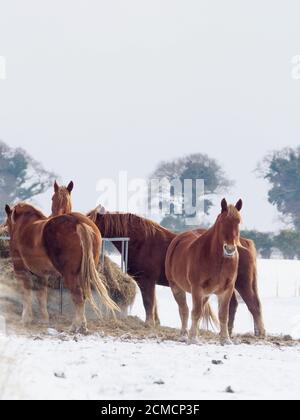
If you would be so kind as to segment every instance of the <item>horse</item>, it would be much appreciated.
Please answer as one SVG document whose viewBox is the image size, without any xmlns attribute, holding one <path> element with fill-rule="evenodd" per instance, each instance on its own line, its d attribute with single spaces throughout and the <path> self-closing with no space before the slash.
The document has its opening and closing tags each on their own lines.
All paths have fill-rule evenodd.
<svg viewBox="0 0 300 420">
<path fill-rule="evenodd" d="M 71 181 L 68 185 L 67 187 L 58 185 L 57 181 L 55 181 L 54 186 L 54 194 L 52 198 L 52 213 L 51 217 L 63 215 L 72 213 L 72 205 L 71 194 L 73 190 L 75 184 Z"/>
<path fill-rule="evenodd" d="M 103 207 L 100 213 L 98 207 L 87 215 L 96 225 L 103 236 L 108 238 L 125 237 L 129 237 L 128 274 L 134 278 L 140 288 L 146 315 L 146 326 L 153 327 L 160 324 L 157 306 L 155 288 L 156 284 L 161 286 L 170 287 L 165 274 L 165 257 L 169 246 L 175 236 L 173 233 L 154 222 L 130 213 L 105 213 Z M 114 245 L 121 254 L 122 246 L 119 242 L 113 242 Z"/>
<path fill-rule="evenodd" d="M 87 215 L 97 226 L 104 237 L 112 238 L 119 237 L 130 237 L 129 250 L 128 273 L 134 277 L 141 291 L 146 315 L 146 324 L 152 327 L 160 324 L 158 314 L 155 291 L 155 285 L 170 287 L 165 270 L 166 255 L 171 242 L 178 236 L 154 222 L 130 213 L 108 213 L 102 206 L 100 212 L 98 207 Z M 258 293 L 257 280 L 257 259 L 255 246 L 252 241 L 241 238 L 239 249 L 240 258 L 236 288 L 248 307 L 254 319 L 255 336 L 265 337 L 265 332 L 261 304 Z M 238 306 L 238 301 L 235 291 L 231 300 L 229 322 L 229 331 L 232 336 L 235 317 Z M 198 229 L 194 234 L 199 236 L 206 231 Z M 114 246 L 121 252 L 121 245 L 117 241 Z"/>
<path fill-rule="evenodd" d="M 50 275 L 59 275 L 64 278 L 66 286 L 70 291 L 75 308 L 75 314 L 70 332 L 87 333 L 87 324 L 85 316 L 85 304 L 87 299 L 99 317 L 101 313 L 93 297 L 91 287 L 95 288 L 101 300 L 110 311 L 119 311 L 118 307 L 110 298 L 106 288 L 99 276 L 96 269 L 100 257 L 101 241 L 101 234 L 92 221 L 87 217 L 77 213 L 48 218 L 38 209 L 28 203 L 20 203 L 12 207 L 6 205 L 5 209 L 7 216 L 6 224 L 11 238 L 10 243 L 10 250 L 16 277 L 23 285 L 23 308 L 22 321 L 25 325 L 33 322 L 31 275 L 35 275 L 40 286 L 37 295 L 41 312 L 41 323 L 49 324 L 49 317 L 47 307 L 47 283 Z"/>
<path fill-rule="evenodd" d="M 240 199 L 235 206 L 227 204 L 227 200 L 223 199 L 221 205 L 222 211 L 212 228 L 200 236 L 196 235 L 192 232 L 187 232 L 177 236 L 172 242 L 168 250 L 166 258 L 166 274 L 175 299 L 178 305 L 182 324 L 181 334 L 184 341 L 189 338 L 192 343 L 198 343 L 199 325 L 201 319 L 205 317 L 205 307 L 210 296 L 214 294 L 218 296 L 219 305 L 220 337 L 221 344 L 230 344 L 230 339 L 228 327 L 230 302 L 234 291 L 238 272 L 239 259 L 238 246 L 240 242 L 240 229 L 241 217 L 240 212 L 244 203 Z M 186 292 L 191 293 L 193 301 L 192 325 L 189 336 L 188 331 L 189 310 L 186 299 Z"/>
</svg>

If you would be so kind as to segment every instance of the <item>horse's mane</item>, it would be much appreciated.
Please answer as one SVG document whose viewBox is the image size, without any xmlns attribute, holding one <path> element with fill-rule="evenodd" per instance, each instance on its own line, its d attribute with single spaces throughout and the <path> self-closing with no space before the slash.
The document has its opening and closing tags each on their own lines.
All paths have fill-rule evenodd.
<svg viewBox="0 0 300 420">
<path fill-rule="evenodd" d="M 66 199 L 70 200 L 70 194 L 67 189 L 66 187 L 60 187 L 58 191 L 55 193 L 55 197 L 57 197 L 59 201 L 63 201 L 61 200 Z"/>
<path fill-rule="evenodd" d="M 52 208 L 53 212 L 60 210 L 62 207 L 64 211 L 69 211 L 71 211 L 72 207 L 72 203 L 70 194 L 67 188 L 68 187 L 59 187 L 58 191 L 56 191 L 53 197 L 53 201 Z M 66 210 L 66 209 L 68 205 L 68 210 Z"/>
<path fill-rule="evenodd" d="M 147 237 L 154 236 L 158 232 L 168 232 L 167 230 L 157 223 L 143 217 L 130 213 L 123 213 L 117 212 L 113 213 L 107 212 L 102 214 L 95 210 L 89 213 L 88 216 L 96 215 L 96 220 L 101 224 L 103 236 L 114 236 L 127 237 L 131 236 L 133 232 L 142 233 Z"/>
<path fill-rule="evenodd" d="M 13 214 L 12 217 L 14 217 L 14 214 L 17 213 L 17 215 L 23 214 L 34 215 L 41 219 L 47 219 L 47 217 L 38 209 L 34 206 L 25 202 L 21 202 L 14 206 L 13 210 Z"/>
</svg>

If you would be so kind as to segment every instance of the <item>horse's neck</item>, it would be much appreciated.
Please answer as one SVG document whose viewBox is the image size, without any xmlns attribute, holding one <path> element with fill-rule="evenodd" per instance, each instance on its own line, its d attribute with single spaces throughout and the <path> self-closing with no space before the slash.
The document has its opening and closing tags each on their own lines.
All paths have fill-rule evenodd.
<svg viewBox="0 0 300 420">
<path fill-rule="evenodd" d="M 40 217 L 36 215 L 34 215 L 30 217 L 20 217 L 20 220 L 18 220 L 15 226 L 14 231 L 15 236 L 16 234 L 20 235 L 25 231 L 26 231 L 31 228 L 31 229 L 39 231 L 48 220 Z"/>
<path fill-rule="evenodd" d="M 52 213 L 50 217 L 50 218 L 52 217 L 56 217 L 60 215 L 63 215 L 72 213 L 72 205 L 73 204 L 69 203 L 68 204 L 65 208 L 53 211 L 52 212 Z"/>
<path fill-rule="evenodd" d="M 62 214 L 68 214 L 72 213 L 73 209 L 72 204 L 70 201 L 64 210 L 64 213 Z"/>
<path fill-rule="evenodd" d="M 199 247 L 201 243 L 201 249 L 205 248 L 205 251 L 206 255 L 210 256 L 213 258 L 220 256 L 221 258 L 223 250 L 223 245 L 221 241 L 220 240 L 218 227 L 219 226 L 215 225 L 212 227 L 202 235 L 201 235 L 197 241 L 199 245 Z"/>
</svg>

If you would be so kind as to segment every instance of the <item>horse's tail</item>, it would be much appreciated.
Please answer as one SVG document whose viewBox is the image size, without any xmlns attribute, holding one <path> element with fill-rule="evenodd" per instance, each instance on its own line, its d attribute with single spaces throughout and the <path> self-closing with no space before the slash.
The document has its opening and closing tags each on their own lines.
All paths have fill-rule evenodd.
<svg viewBox="0 0 300 420">
<path fill-rule="evenodd" d="M 207 331 L 208 330 L 210 326 L 218 330 L 220 327 L 219 321 L 217 317 L 211 307 L 211 306 L 208 301 L 204 306 L 204 310 L 203 323 Z"/>
<path fill-rule="evenodd" d="M 107 289 L 100 277 L 97 271 L 94 256 L 94 251 L 93 237 L 95 234 L 92 228 L 88 224 L 82 223 L 77 226 L 77 233 L 80 239 L 83 253 L 81 267 L 80 280 L 84 295 L 89 301 L 97 315 L 101 318 L 101 313 L 98 306 L 95 301 L 92 290 L 92 286 L 95 288 L 103 304 L 114 313 L 114 311 L 120 311 L 120 308 L 116 304 L 109 296 Z"/>
</svg>

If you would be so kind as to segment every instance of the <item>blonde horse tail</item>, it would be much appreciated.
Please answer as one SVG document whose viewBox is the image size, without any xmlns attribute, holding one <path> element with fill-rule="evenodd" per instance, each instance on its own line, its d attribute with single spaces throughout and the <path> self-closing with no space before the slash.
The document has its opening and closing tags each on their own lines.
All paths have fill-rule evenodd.
<svg viewBox="0 0 300 420">
<path fill-rule="evenodd" d="M 102 303 L 110 310 L 114 313 L 116 311 L 120 311 L 120 309 L 114 301 L 110 298 L 106 287 L 100 277 L 96 268 L 93 249 L 94 251 L 93 237 L 95 234 L 92 228 L 88 224 L 82 223 L 77 226 L 77 233 L 80 239 L 83 254 L 81 266 L 80 280 L 85 298 L 89 301 L 96 314 L 101 318 L 101 312 L 95 301 L 92 290 L 92 286 L 94 287 L 98 294 Z"/>
<path fill-rule="evenodd" d="M 211 305 L 207 302 L 204 307 L 204 311 L 203 322 L 206 329 L 207 330 L 209 330 L 210 325 L 213 328 L 218 330 L 220 327 L 219 321 L 213 310 L 212 311 Z"/>
</svg>

